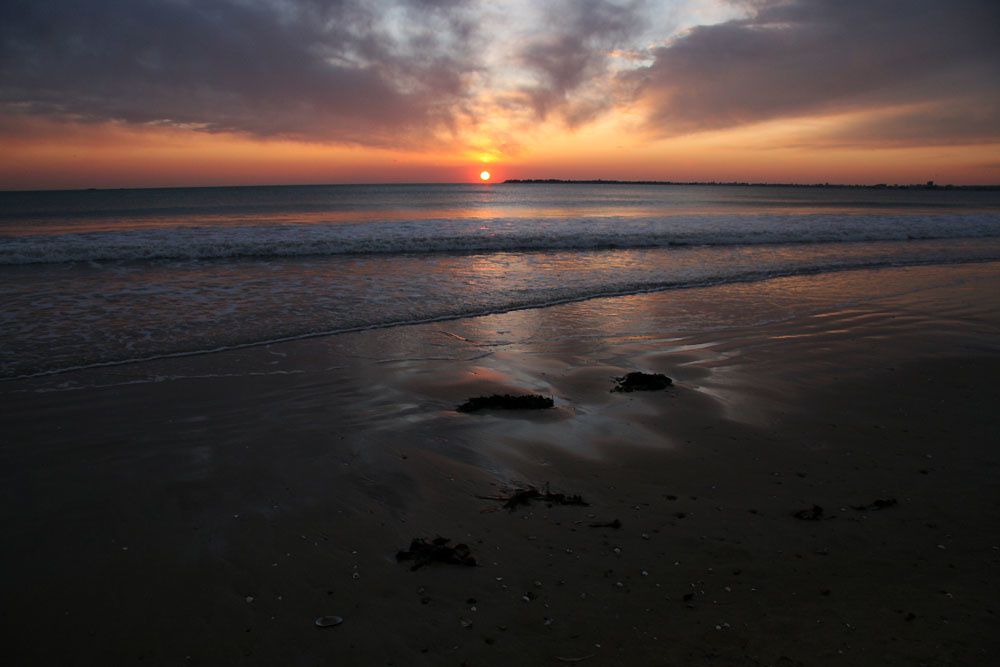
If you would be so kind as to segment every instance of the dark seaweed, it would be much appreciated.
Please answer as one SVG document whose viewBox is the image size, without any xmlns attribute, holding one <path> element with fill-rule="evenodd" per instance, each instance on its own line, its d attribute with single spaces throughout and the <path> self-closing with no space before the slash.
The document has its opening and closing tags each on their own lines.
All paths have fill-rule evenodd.
<svg viewBox="0 0 1000 667">
<path fill-rule="evenodd" d="M 449 546 L 450 539 L 438 536 L 429 542 L 421 538 L 414 538 L 411 542 L 409 551 L 401 550 L 396 553 L 397 562 L 413 561 L 414 563 L 410 569 L 414 571 L 426 565 L 437 562 L 442 563 L 469 566 L 476 566 L 477 562 L 471 554 L 468 545 L 461 543 Z"/>
<path fill-rule="evenodd" d="M 568 495 L 561 493 L 552 493 L 546 485 L 544 492 L 533 486 L 517 490 L 507 496 L 479 497 L 483 499 L 499 501 L 503 503 L 503 507 L 512 511 L 522 505 L 528 505 L 533 501 L 541 501 L 553 505 L 565 505 L 590 506 L 580 495 Z"/>
<path fill-rule="evenodd" d="M 888 498 L 884 499 L 876 499 L 871 504 L 867 505 L 852 506 L 852 509 L 859 511 L 875 511 L 892 507 L 898 504 L 898 501 L 894 498 Z"/>
<path fill-rule="evenodd" d="M 552 398 L 533 394 L 517 395 L 503 394 L 505 395 L 494 394 L 489 396 L 483 396 L 470 398 L 455 409 L 460 412 L 471 412 L 486 409 L 504 409 L 509 410 L 532 409 L 544 409 L 554 407 L 554 402 Z"/>
<path fill-rule="evenodd" d="M 809 521 L 818 521 L 823 519 L 824 511 L 822 507 L 818 505 L 814 505 L 809 509 L 805 509 L 797 511 L 792 515 L 797 519 Z"/>
<path fill-rule="evenodd" d="M 663 374 L 655 373 L 631 372 L 620 378 L 615 378 L 616 386 L 611 390 L 615 392 L 652 391 L 662 390 L 672 385 L 672 379 Z"/>
</svg>

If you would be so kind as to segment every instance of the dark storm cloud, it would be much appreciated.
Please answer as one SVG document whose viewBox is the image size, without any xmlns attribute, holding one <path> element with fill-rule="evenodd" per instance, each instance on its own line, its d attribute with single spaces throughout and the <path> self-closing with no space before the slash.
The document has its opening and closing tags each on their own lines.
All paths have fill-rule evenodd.
<svg viewBox="0 0 1000 667">
<path fill-rule="evenodd" d="M 589 120 L 597 113 L 613 103 L 614 98 L 606 88 L 596 97 L 574 95 L 588 84 L 601 80 L 607 72 L 610 51 L 624 45 L 642 29 L 642 1 L 616 2 L 605 0 L 562 0 L 545 5 L 545 22 L 539 35 L 528 42 L 519 55 L 519 62 L 535 75 L 537 83 L 521 90 L 539 118 L 544 118 L 553 111 L 561 111 L 571 126 Z"/>
<path fill-rule="evenodd" d="M 234 131 L 253 135 L 385 144 L 447 126 L 465 94 L 464 78 L 473 66 L 472 49 L 473 26 L 460 0 L 411 0 L 385 4 L 360 0 L 121 0 L 62 1 L 7 0 L 0 5 L 0 102 L 8 111 L 87 121 L 116 121 L 190 126 L 209 131 Z"/>
<path fill-rule="evenodd" d="M 845 123 L 813 138 L 810 143 L 817 146 L 871 146 L 894 147 L 943 145 L 963 145 L 1000 142 L 1000 95 L 985 94 L 959 100 L 951 99 L 939 104 L 930 103 L 910 109 L 873 114 Z"/>
<path fill-rule="evenodd" d="M 844 141 L 911 144 L 1000 138 L 998 86 L 1000 82 L 1000 3 L 995 0 L 760 0 L 741 3 L 751 11 L 749 18 L 698 28 L 653 51 L 651 67 L 629 74 L 643 81 L 643 95 L 651 107 L 651 124 L 664 135 L 736 126 L 779 118 L 842 112 L 897 109 L 897 114 L 845 127 L 838 137 Z"/>
</svg>

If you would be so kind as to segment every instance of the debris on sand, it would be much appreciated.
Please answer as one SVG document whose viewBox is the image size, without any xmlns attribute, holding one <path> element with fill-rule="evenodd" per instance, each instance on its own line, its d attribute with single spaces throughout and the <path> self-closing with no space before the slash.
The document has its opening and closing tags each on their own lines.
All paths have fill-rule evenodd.
<svg viewBox="0 0 1000 667">
<path fill-rule="evenodd" d="M 482 396 L 470 398 L 455 409 L 460 412 L 471 412 L 486 409 L 520 410 L 529 409 L 545 409 L 554 407 L 554 402 L 552 398 L 534 394 L 513 395 L 507 394 L 495 394 L 488 396 Z"/>
<path fill-rule="evenodd" d="M 875 511 L 892 507 L 898 504 L 898 501 L 894 498 L 888 498 L 884 499 L 877 499 L 868 505 L 850 506 L 857 511 Z"/>
<path fill-rule="evenodd" d="M 622 522 L 618 519 L 609 522 L 595 523 L 588 524 L 592 528 L 607 528 L 620 529 L 622 526 Z"/>
<path fill-rule="evenodd" d="M 824 519 L 824 509 L 818 505 L 814 505 L 809 509 L 805 509 L 797 511 L 792 515 L 797 519 L 809 521 L 818 521 Z"/>
<path fill-rule="evenodd" d="M 408 551 L 400 550 L 396 555 L 397 562 L 408 561 L 415 562 L 410 569 L 414 571 L 426 565 L 436 562 L 468 566 L 476 566 L 477 562 L 471 554 L 468 546 L 462 542 L 452 546 L 448 545 L 451 539 L 439 536 L 429 542 L 420 537 L 412 540 Z"/>
<path fill-rule="evenodd" d="M 480 499 L 498 501 L 503 503 L 503 507 L 512 511 L 522 505 L 528 505 L 534 500 L 545 502 L 551 505 L 566 505 L 589 506 L 589 503 L 585 502 L 580 495 L 568 495 L 561 493 L 552 493 L 546 483 L 545 491 L 540 491 L 537 487 L 530 486 L 524 489 L 515 490 L 510 496 L 479 496 Z"/>
<path fill-rule="evenodd" d="M 673 384 L 672 379 L 663 374 L 657 373 L 631 372 L 620 378 L 615 378 L 616 386 L 610 391 L 617 392 L 650 391 L 664 390 Z"/>
</svg>

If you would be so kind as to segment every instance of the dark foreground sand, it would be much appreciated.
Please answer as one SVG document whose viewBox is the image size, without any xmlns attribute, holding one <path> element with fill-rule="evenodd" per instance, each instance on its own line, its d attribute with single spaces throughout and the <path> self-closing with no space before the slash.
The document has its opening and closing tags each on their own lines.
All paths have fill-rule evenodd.
<svg viewBox="0 0 1000 667">
<path fill-rule="evenodd" d="M 985 264 L 853 272 L 609 299 L 437 324 L 338 336 L 234 352 L 0 384 L 3 627 L 5 664 L 306 665 L 1000 665 L 1000 448 L 1000 265 Z M 439 535 L 468 543 L 480 567 L 431 566 L 412 572 L 394 556 L 415 537 Z M 518 390 L 552 394 L 558 407 L 544 413 L 460 415 L 452 408 L 472 394 Z M 556 491 L 583 494 L 590 507 L 530 506 L 510 513 L 483 499 L 512 485 L 547 483 Z M 636 369 L 668 373 L 677 386 L 657 394 L 613 394 L 611 378 Z M 313 619 L 331 613 L 346 619 L 339 627 L 317 629 Z M 792 514 L 821 505 L 826 520 L 802 521 Z M 899 504 L 880 510 L 852 509 L 891 497 Z M 621 529 L 590 527 L 618 518 Z"/>
</svg>

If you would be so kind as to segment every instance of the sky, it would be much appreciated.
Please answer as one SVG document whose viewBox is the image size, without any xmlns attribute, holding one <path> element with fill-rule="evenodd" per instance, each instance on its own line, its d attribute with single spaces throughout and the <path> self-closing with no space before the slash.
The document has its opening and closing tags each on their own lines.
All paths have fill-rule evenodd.
<svg viewBox="0 0 1000 667">
<path fill-rule="evenodd" d="M 1000 183 L 1000 2 L 993 0 L 195 0 L 3 0 L 0 4 L 0 189 L 364 182 L 470 182 L 485 168 L 494 179 L 532 178 L 869 183 Z"/>
</svg>

